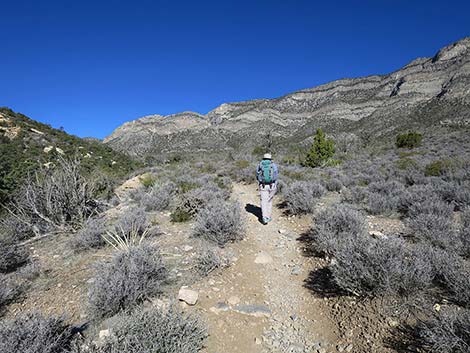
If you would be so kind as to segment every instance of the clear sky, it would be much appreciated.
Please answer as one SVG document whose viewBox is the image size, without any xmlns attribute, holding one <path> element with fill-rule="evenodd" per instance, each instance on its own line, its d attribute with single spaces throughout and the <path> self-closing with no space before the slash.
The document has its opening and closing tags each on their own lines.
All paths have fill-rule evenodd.
<svg viewBox="0 0 470 353">
<path fill-rule="evenodd" d="M 187 1 L 118 1 L 60 0 L 12 1 L 0 0 L 0 106 L 6 106 L 38 120 L 80 136 L 104 137 L 123 122 L 151 114 L 169 114 L 187 110 L 206 113 L 222 103 L 259 98 L 271 98 L 340 78 L 387 73 L 395 70 L 417 57 L 432 56 L 440 47 L 470 35 L 470 1 L 414 0 L 334 1 L 295 0 Z"/>
</svg>

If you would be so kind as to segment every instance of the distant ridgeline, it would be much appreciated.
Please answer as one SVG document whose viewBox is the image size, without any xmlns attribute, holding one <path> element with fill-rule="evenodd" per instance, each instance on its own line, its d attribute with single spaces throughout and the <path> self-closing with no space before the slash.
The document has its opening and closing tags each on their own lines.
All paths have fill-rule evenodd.
<svg viewBox="0 0 470 353">
<path fill-rule="evenodd" d="M 105 144 L 137 158 L 144 158 L 181 153 L 209 153 L 213 151 L 252 151 L 259 147 L 273 146 L 280 150 L 304 142 L 314 134 L 317 128 L 321 128 L 329 135 L 348 134 L 373 136 L 376 141 L 383 141 L 409 129 L 425 131 L 437 128 L 465 128 L 470 117 L 470 38 L 465 38 L 442 49 L 433 57 L 416 59 L 400 69 L 387 75 L 375 75 L 359 78 L 337 80 L 314 88 L 301 90 L 275 99 L 265 99 L 223 104 L 205 115 L 189 112 L 184 112 L 168 116 L 152 115 L 123 124 L 104 140 Z M 447 123 L 448 119 L 461 124 Z"/>
<path fill-rule="evenodd" d="M 20 185 L 22 180 L 40 167 L 49 168 L 53 167 L 55 161 L 59 158 L 80 158 L 84 174 L 98 173 L 112 177 L 122 177 L 140 164 L 123 154 L 115 151 L 110 147 L 103 144 L 99 141 L 94 141 L 90 139 L 82 139 L 66 133 L 60 129 L 55 129 L 48 125 L 40 123 L 7 108 L 0 108 L 0 203 L 5 202 L 14 190 Z"/>
</svg>

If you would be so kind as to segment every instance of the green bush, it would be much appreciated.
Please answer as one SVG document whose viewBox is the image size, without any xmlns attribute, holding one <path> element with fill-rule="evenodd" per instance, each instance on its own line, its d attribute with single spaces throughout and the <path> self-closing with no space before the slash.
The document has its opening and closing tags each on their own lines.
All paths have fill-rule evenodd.
<svg viewBox="0 0 470 353">
<path fill-rule="evenodd" d="M 442 176 L 448 170 L 450 166 L 450 162 L 446 160 L 436 160 L 426 165 L 425 170 L 425 175 L 428 176 Z"/>
<path fill-rule="evenodd" d="M 401 158 L 396 161 L 395 164 L 396 167 L 401 170 L 407 170 L 416 169 L 418 166 L 418 164 L 414 159 L 405 157 L 406 158 Z"/>
<path fill-rule="evenodd" d="M 185 222 L 189 221 L 192 217 L 192 214 L 186 210 L 178 208 L 172 212 L 170 216 L 171 217 L 171 221 L 177 223 L 181 222 Z"/>
<path fill-rule="evenodd" d="M 335 153 L 334 141 L 331 139 L 327 139 L 321 128 L 318 128 L 314 137 L 314 141 L 310 149 L 307 153 L 304 163 L 305 166 L 314 167 L 324 166 L 328 161 Z"/>
<path fill-rule="evenodd" d="M 407 132 L 409 133 L 401 134 L 397 135 L 396 140 L 396 147 L 401 148 L 413 148 L 417 147 L 421 144 L 422 140 L 422 134 L 417 132 Z"/>
<path fill-rule="evenodd" d="M 147 173 L 139 177 L 139 180 L 144 187 L 148 188 L 153 186 L 156 182 L 156 177 L 149 173 Z"/>
</svg>

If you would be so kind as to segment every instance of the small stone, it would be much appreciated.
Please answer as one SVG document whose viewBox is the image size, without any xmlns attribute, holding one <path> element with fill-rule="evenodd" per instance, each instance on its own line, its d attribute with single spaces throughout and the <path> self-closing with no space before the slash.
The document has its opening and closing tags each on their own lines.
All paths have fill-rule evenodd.
<svg viewBox="0 0 470 353">
<path fill-rule="evenodd" d="M 228 303 L 233 306 L 239 304 L 240 300 L 240 298 L 236 296 L 232 296 L 228 299 Z"/>
<path fill-rule="evenodd" d="M 260 338 L 256 337 L 255 340 L 255 344 L 260 345 L 262 344 L 262 342 Z"/>
<path fill-rule="evenodd" d="M 188 304 L 189 305 L 194 305 L 197 303 L 199 294 L 197 293 L 199 292 L 190 289 L 185 286 L 184 286 L 180 288 L 178 296 L 178 299 Z"/>
<path fill-rule="evenodd" d="M 278 232 L 279 234 L 283 235 L 287 233 L 288 232 L 284 229 L 279 229 Z"/>
<path fill-rule="evenodd" d="M 354 345 L 350 344 L 348 345 L 347 345 L 345 349 L 346 351 L 347 352 L 351 352 L 353 350 L 353 346 Z"/>
<path fill-rule="evenodd" d="M 438 304 L 436 303 L 433 307 L 436 312 L 439 312 L 441 308 L 440 304 Z"/>
<path fill-rule="evenodd" d="M 257 264 L 265 264 L 272 263 L 273 261 L 272 257 L 267 253 L 263 251 L 261 251 L 256 257 L 254 262 Z"/>
<path fill-rule="evenodd" d="M 301 270 L 299 266 L 294 266 L 293 270 L 292 268 L 291 274 L 296 276 L 300 274 L 301 272 Z"/>
<path fill-rule="evenodd" d="M 381 232 L 376 230 L 373 230 L 369 232 L 370 235 L 375 238 L 380 239 L 386 239 L 388 238 L 385 234 Z"/>
<path fill-rule="evenodd" d="M 387 317 L 387 322 L 389 326 L 393 328 L 398 327 L 399 323 L 398 321 L 394 319 L 389 317 L 388 319 Z"/>
<path fill-rule="evenodd" d="M 246 305 L 237 305 L 233 310 L 239 313 L 257 317 L 268 317 L 271 315 L 271 311 L 267 306 L 263 305 L 252 304 L 248 304 Z"/>
<path fill-rule="evenodd" d="M 318 350 L 317 348 L 317 353 L 327 353 L 326 349 L 324 348 L 319 348 Z"/>
<path fill-rule="evenodd" d="M 218 302 L 215 306 L 208 309 L 216 314 L 227 311 L 230 309 L 228 305 L 226 303 L 222 302 Z"/>
<path fill-rule="evenodd" d="M 188 252 L 194 249 L 193 248 L 193 247 L 189 245 L 185 245 L 182 247 L 183 251 Z"/>
<path fill-rule="evenodd" d="M 99 333 L 99 338 L 102 339 L 103 339 L 110 336 L 110 330 L 108 329 L 104 329 L 106 330 L 101 330 Z"/>
</svg>

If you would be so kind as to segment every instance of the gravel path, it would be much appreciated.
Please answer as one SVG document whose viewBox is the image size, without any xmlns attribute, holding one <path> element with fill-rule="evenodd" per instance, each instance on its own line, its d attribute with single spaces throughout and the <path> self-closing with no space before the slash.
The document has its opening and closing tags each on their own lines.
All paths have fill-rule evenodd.
<svg viewBox="0 0 470 353">
<path fill-rule="evenodd" d="M 208 278 L 197 286 L 201 299 L 198 309 L 205 313 L 209 328 L 209 336 L 206 353 L 270 353 L 279 352 L 312 353 L 335 352 L 337 339 L 333 325 L 325 315 L 327 307 L 321 298 L 315 298 L 304 286 L 304 282 L 312 268 L 307 258 L 302 255 L 301 244 L 297 241 L 298 235 L 295 221 L 287 219 L 277 207 L 273 209 L 274 221 L 268 225 L 262 225 L 258 220 L 258 194 L 255 186 L 236 184 L 233 191 L 233 198 L 239 201 L 246 214 L 247 235 L 244 241 L 233 245 L 236 260 L 230 267 L 214 276 Z"/>
</svg>

